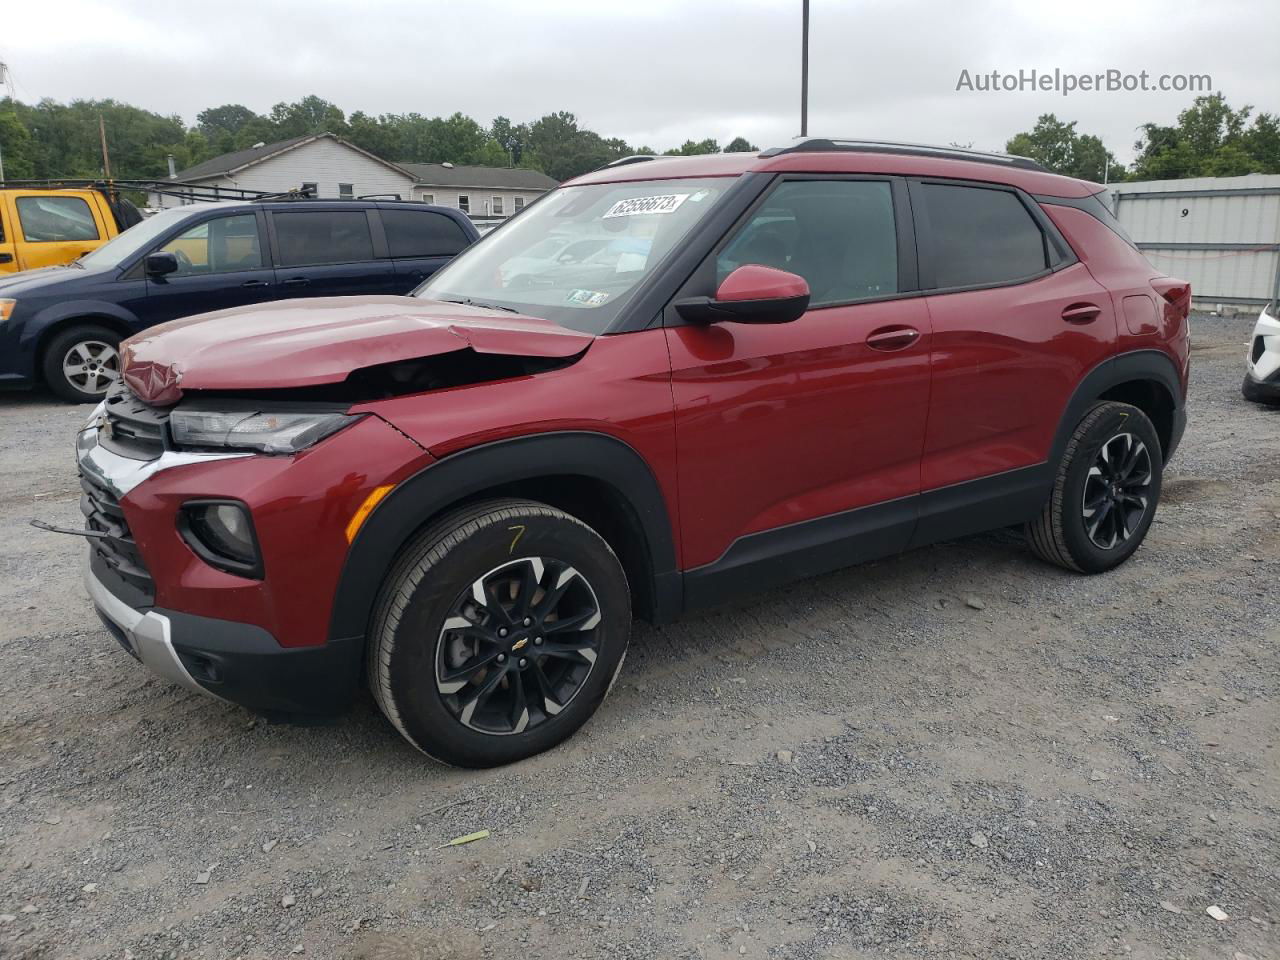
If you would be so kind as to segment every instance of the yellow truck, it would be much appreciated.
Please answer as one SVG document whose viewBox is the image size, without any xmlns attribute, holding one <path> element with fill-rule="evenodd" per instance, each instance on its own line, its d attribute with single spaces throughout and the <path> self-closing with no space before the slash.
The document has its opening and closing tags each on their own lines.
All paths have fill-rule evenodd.
<svg viewBox="0 0 1280 960">
<path fill-rule="evenodd" d="M 105 243 L 124 229 L 140 221 L 141 216 L 134 205 L 109 188 L 92 186 L 67 188 L 0 184 L 0 274 L 69 263 Z"/>
</svg>

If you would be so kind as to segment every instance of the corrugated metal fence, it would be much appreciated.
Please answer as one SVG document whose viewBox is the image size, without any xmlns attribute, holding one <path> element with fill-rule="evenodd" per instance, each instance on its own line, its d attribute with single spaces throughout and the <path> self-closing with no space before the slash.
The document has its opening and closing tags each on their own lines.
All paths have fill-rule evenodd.
<svg viewBox="0 0 1280 960">
<path fill-rule="evenodd" d="M 1196 306 L 1215 310 L 1219 305 L 1243 307 L 1261 305 L 1280 297 L 1280 175 L 1252 175 L 1248 176 L 1118 183 L 1110 185 L 1113 210 L 1121 224 L 1156 268 L 1191 283 Z"/>
</svg>

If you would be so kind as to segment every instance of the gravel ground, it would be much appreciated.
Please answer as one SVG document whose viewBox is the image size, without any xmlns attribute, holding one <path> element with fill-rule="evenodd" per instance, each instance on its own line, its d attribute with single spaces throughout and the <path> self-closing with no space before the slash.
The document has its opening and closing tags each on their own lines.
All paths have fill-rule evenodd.
<svg viewBox="0 0 1280 960">
<path fill-rule="evenodd" d="M 83 544 L 26 527 L 28 517 L 78 523 L 70 434 L 86 412 L 38 396 L 0 395 L 0 610 L 0 956 L 26 958 L 303 957 L 423 960 L 524 957 L 696 957 L 1271 958 L 1280 957 L 1280 590 L 1280 457 L 1280 413 L 1243 402 L 1238 391 L 1250 321 L 1197 317 L 1190 431 L 1167 476 L 1164 501 L 1144 548 L 1118 572 L 1086 579 L 1038 563 L 1009 532 L 952 542 L 771 592 L 742 607 L 702 614 L 661 629 L 639 625 L 618 687 L 594 721 L 567 745 L 508 769 L 476 773 L 441 768 L 410 750 L 365 698 L 337 725 L 308 728 L 269 725 L 236 708 L 187 694 L 145 673 L 98 627 L 78 580 Z M 465 846 L 443 847 L 449 839 L 487 828 L 491 836 Z"/>
</svg>

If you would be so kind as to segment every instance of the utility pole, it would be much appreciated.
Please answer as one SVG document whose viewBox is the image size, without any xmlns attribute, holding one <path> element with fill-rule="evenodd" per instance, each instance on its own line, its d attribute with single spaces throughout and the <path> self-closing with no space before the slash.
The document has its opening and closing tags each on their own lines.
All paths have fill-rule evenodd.
<svg viewBox="0 0 1280 960">
<path fill-rule="evenodd" d="M 3 62 L 0 62 L 0 89 L 3 89 L 8 99 L 13 99 L 9 86 L 7 65 Z M 4 174 L 2 145 L 0 145 L 0 182 L 4 182 Z"/>
<path fill-rule="evenodd" d="M 801 84 L 800 137 L 808 137 L 808 73 L 809 45 L 809 0 L 802 0 L 802 49 Z"/>
<path fill-rule="evenodd" d="M 100 135 L 105 177 L 109 181 L 111 178 L 111 174 L 107 144 L 105 133 L 105 125 L 101 112 L 99 116 L 100 126 Z"/>
</svg>

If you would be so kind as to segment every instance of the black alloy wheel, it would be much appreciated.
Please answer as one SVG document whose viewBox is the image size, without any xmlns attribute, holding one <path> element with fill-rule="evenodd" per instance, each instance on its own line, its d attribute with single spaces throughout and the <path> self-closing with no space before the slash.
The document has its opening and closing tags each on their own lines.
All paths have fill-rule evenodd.
<svg viewBox="0 0 1280 960">
<path fill-rule="evenodd" d="M 1150 504 L 1149 492 L 1153 476 L 1151 456 L 1145 443 L 1131 432 L 1118 433 L 1102 444 L 1086 478 L 1082 503 L 1082 516 L 1089 540 L 1099 549 L 1110 550 L 1129 540 L 1140 527 Z"/>
<path fill-rule="evenodd" d="M 496 735 L 519 734 L 536 727 L 562 712 L 582 689 L 597 662 L 601 613 L 592 585 L 577 569 L 559 560 L 527 556 L 507 563 L 476 579 L 454 602 L 437 643 L 436 684 L 447 708 L 464 726 L 481 733 Z"/>
</svg>

